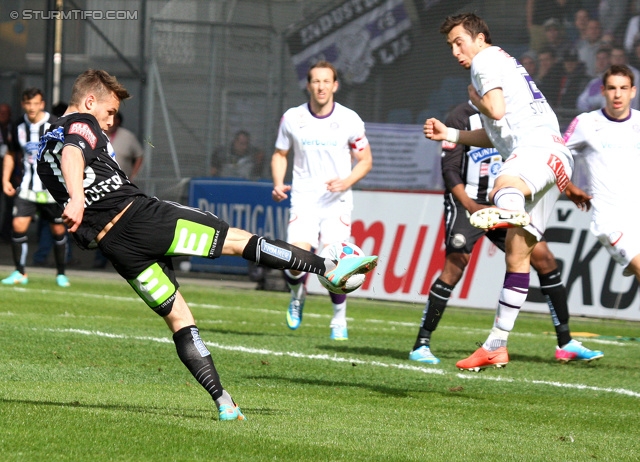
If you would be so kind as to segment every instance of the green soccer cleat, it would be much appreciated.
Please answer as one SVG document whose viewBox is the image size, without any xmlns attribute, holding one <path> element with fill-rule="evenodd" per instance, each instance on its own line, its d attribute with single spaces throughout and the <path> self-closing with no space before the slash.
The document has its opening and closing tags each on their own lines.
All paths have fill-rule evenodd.
<svg viewBox="0 0 640 462">
<path fill-rule="evenodd" d="M 378 256 L 356 257 L 354 256 L 338 260 L 336 268 L 325 274 L 325 278 L 335 287 L 342 288 L 350 277 L 356 274 L 365 274 L 371 271 L 377 266 Z"/>
<path fill-rule="evenodd" d="M 60 274 L 59 273 L 56 277 L 56 284 L 60 287 L 61 287 L 65 288 L 70 286 L 70 283 L 66 275 Z"/>
<path fill-rule="evenodd" d="M 219 409 L 219 421 L 225 421 L 240 420 L 238 421 L 246 420 L 245 416 L 242 413 L 239 407 L 236 405 L 222 404 Z"/>
<path fill-rule="evenodd" d="M 11 285 L 16 285 L 20 284 L 24 285 L 28 283 L 28 278 L 27 274 L 23 274 L 16 270 L 6 278 L 2 280 L 2 284 Z"/>
<path fill-rule="evenodd" d="M 306 298 L 307 293 L 306 288 L 303 288 L 300 298 L 296 298 L 294 294 L 292 294 L 286 317 L 287 325 L 291 330 L 296 330 L 300 325 L 302 320 L 303 310 Z"/>
<path fill-rule="evenodd" d="M 409 360 L 420 362 L 426 364 L 440 364 L 440 359 L 434 356 L 430 351 L 430 347 L 424 345 L 412 351 L 409 356 Z"/>
</svg>

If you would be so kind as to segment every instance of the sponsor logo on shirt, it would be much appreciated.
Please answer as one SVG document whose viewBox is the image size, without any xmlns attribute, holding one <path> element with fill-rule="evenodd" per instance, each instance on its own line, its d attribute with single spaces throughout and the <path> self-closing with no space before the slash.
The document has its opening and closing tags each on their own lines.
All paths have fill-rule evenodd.
<svg viewBox="0 0 640 462">
<path fill-rule="evenodd" d="M 468 155 L 473 162 L 478 163 L 497 154 L 499 152 L 494 148 L 479 148 L 469 151 Z"/>
<path fill-rule="evenodd" d="M 97 142 L 97 137 L 87 123 L 75 122 L 70 125 L 69 134 L 76 134 L 82 137 L 88 142 L 92 149 L 95 149 Z"/>
<path fill-rule="evenodd" d="M 301 139 L 301 144 L 306 147 L 309 146 L 334 146 L 334 147 L 338 145 L 337 141 L 334 139 L 330 140 L 310 139 Z"/>
<path fill-rule="evenodd" d="M 560 191 L 563 192 L 566 188 L 570 180 L 564 168 L 562 161 L 555 155 L 551 154 L 547 162 L 548 165 L 552 170 L 556 179 L 556 183 Z"/>
</svg>

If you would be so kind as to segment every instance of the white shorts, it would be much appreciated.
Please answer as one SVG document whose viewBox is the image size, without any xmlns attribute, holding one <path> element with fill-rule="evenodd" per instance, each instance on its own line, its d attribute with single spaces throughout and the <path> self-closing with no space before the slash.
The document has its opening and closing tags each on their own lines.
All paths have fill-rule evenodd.
<svg viewBox="0 0 640 462">
<path fill-rule="evenodd" d="M 335 202 L 329 206 L 317 207 L 307 205 L 294 207 L 290 208 L 290 219 L 287 231 L 287 243 L 305 242 L 311 244 L 312 247 L 318 249 L 320 244 L 327 245 L 334 242 L 349 240 L 351 233 L 351 207 L 342 202 Z"/>
<path fill-rule="evenodd" d="M 506 160 L 501 168 L 498 176 L 507 175 L 521 178 L 528 186 L 532 195 L 526 199 L 525 208 L 531 218 L 531 224 L 524 228 L 532 234 L 539 240 L 541 240 L 552 212 L 559 197 L 566 187 L 571 177 L 572 171 L 572 158 L 559 151 L 551 152 L 549 148 L 526 147 L 516 149 L 512 155 Z"/>
<path fill-rule="evenodd" d="M 605 232 L 602 228 L 597 226 L 593 221 L 591 224 L 591 231 L 594 234 L 616 262 L 626 268 L 633 259 L 640 254 L 640 231 L 637 226 L 627 227 L 625 231 L 620 230 L 616 230 Z M 625 271 L 624 275 L 628 276 L 633 275 Z"/>
</svg>

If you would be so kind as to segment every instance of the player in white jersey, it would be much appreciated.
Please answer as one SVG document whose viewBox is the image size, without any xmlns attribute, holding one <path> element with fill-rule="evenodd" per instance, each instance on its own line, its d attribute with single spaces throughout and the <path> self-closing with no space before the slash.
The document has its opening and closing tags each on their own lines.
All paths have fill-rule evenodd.
<svg viewBox="0 0 640 462">
<path fill-rule="evenodd" d="M 38 213 L 41 219 L 50 223 L 50 228 L 55 242 L 54 251 L 57 272 L 56 282 L 59 287 L 69 287 L 69 282 L 65 274 L 67 242 L 66 228 L 62 219 L 62 209 L 43 185 L 36 170 L 37 164 L 38 145 L 40 138 L 50 126 L 50 114 L 44 110 L 45 102 L 41 90 L 33 87 L 24 91 L 22 95 L 22 107 L 25 112 L 23 120 L 16 125 L 11 150 L 3 159 L 3 172 L 2 185 L 4 193 L 8 196 L 15 196 L 12 226 L 12 251 L 16 270 L 1 282 L 8 285 L 27 284 L 28 278 L 25 269 L 28 250 L 28 241 L 27 232 L 33 216 Z M 17 163 L 22 171 L 22 180 L 16 191 L 11 182 L 11 175 Z"/>
<path fill-rule="evenodd" d="M 271 198 L 279 202 L 291 195 L 290 219 L 287 232 L 287 242 L 307 250 L 318 249 L 335 242 L 350 240 L 353 202 L 351 187 L 360 180 L 372 169 L 371 149 L 365 135 L 364 123 L 356 113 L 334 101 L 334 95 L 338 88 L 337 71 L 333 65 L 325 61 L 320 61 L 309 68 L 307 90 L 310 96 L 309 102 L 286 111 L 281 120 L 271 165 L 274 186 Z M 305 283 L 308 274 L 291 270 L 285 270 L 285 278 L 291 291 L 291 299 L 287 314 L 287 324 L 290 329 L 296 329 L 300 326 L 306 295 Z M 334 312 L 330 325 L 332 340 L 347 340 L 346 295 L 330 293 Z M 287 155 L 293 149 L 293 176 L 291 185 L 284 184 L 287 167 Z"/>
<path fill-rule="evenodd" d="M 591 230 L 615 260 L 624 267 L 624 275 L 629 276 L 634 275 L 640 282 L 640 232 L 636 214 L 627 212 L 637 210 L 637 176 L 640 171 L 640 112 L 629 107 L 636 93 L 633 73 L 626 65 L 613 65 L 603 75 L 602 93 L 606 102 L 605 108 L 578 115 L 569 126 L 564 137 L 566 144 L 577 155 L 583 156 L 588 169 L 589 179 L 589 195 L 570 183 L 567 193 L 573 193 L 572 200 L 577 203 L 583 203 L 589 199 L 592 210 Z"/>
<path fill-rule="evenodd" d="M 475 14 L 467 13 L 446 18 L 440 29 L 460 65 L 471 70 L 471 84 L 468 88 L 470 101 L 482 114 L 484 128 L 468 131 L 449 128 L 436 119 L 427 119 L 424 128 L 425 136 L 434 140 L 443 140 L 481 147 L 495 147 L 505 160 L 490 196 L 496 207 L 485 208 L 474 213 L 470 219 L 472 225 L 485 229 L 509 227 L 506 239 L 506 274 L 493 327 L 485 343 L 470 357 L 457 363 L 459 369 L 478 370 L 491 366 L 501 367 L 507 364 L 509 359 L 506 347 L 508 336 L 513 327 L 520 308 L 526 299 L 529 285 L 530 261 L 531 252 L 543 233 L 556 200 L 569 182 L 573 164 L 570 152 L 564 145 L 556 117 L 545 98 L 521 64 L 499 47 L 493 46 L 489 30 L 485 22 Z"/>
</svg>

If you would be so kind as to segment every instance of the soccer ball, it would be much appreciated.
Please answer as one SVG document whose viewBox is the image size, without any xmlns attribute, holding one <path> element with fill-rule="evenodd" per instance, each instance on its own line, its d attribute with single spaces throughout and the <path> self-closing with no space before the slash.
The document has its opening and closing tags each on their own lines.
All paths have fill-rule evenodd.
<svg viewBox="0 0 640 462">
<path fill-rule="evenodd" d="M 337 242 L 327 246 L 321 251 L 320 256 L 336 261 L 344 258 L 348 258 L 356 256 L 361 257 L 365 256 L 364 251 L 354 244 L 346 242 Z M 355 274 L 348 279 L 343 287 L 337 287 L 331 284 L 328 279 L 318 274 L 318 280 L 328 291 L 339 294 L 347 294 L 356 290 L 365 282 L 365 274 Z"/>
</svg>

